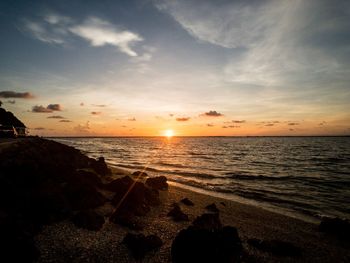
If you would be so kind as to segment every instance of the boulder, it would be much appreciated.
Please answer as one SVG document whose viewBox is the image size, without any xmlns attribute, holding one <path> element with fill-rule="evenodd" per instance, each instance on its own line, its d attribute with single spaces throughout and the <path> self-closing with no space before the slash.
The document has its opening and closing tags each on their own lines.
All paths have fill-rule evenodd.
<svg viewBox="0 0 350 263">
<path fill-rule="evenodd" d="M 135 234 L 129 233 L 124 237 L 123 241 L 124 242 L 131 252 L 135 259 L 139 260 L 143 258 L 146 254 L 147 253 L 153 250 L 157 249 L 162 246 L 163 242 L 162 241 L 158 236 L 154 235 L 150 235 L 146 236 L 143 234 Z"/>
<path fill-rule="evenodd" d="M 94 231 L 97 231 L 101 229 L 105 221 L 103 216 L 100 215 L 93 211 L 89 210 L 87 211 L 82 211 L 77 213 L 72 219 L 73 222 L 77 227 L 86 229 Z"/>
<path fill-rule="evenodd" d="M 134 182 L 134 181 L 131 177 L 127 176 L 124 176 L 124 177 L 116 179 L 109 183 L 104 185 L 103 188 L 110 191 L 115 192 L 124 192 L 124 193 L 131 187 Z"/>
<path fill-rule="evenodd" d="M 194 204 L 191 200 L 187 198 L 183 198 L 180 202 L 181 202 L 186 205 L 189 206 L 194 206 Z"/>
<path fill-rule="evenodd" d="M 78 170 L 77 173 L 77 177 L 83 182 L 92 185 L 96 187 L 101 187 L 102 185 L 102 183 L 100 177 L 94 172 L 86 170 Z"/>
<path fill-rule="evenodd" d="M 324 217 L 321 222 L 319 226 L 319 231 L 327 233 L 336 236 L 341 239 L 344 240 L 350 240 L 350 223 L 348 220 L 335 217 L 335 218 L 328 217 Z"/>
<path fill-rule="evenodd" d="M 212 203 L 212 204 L 206 206 L 205 208 L 209 211 L 213 212 L 214 213 L 219 213 L 219 210 L 215 204 L 216 203 Z"/>
<path fill-rule="evenodd" d="M 138 177 L 147 177 L 148 175 L 146 172 L 142 171 L 136 171 L 132 173 L 133 176 Z"/>
<path fill-rule="evenodd" d="M 145 181 L 146 185 L 154 189 L 161 190 L 167 190 L 168 188 L 167 178 L 164 176 L 158 176 L 160 177 L 149 178 Z"/>
<path fill-rule="evenodd" d="M 104 176 L 107 175 L 111 174 L 111 170 L 108 168 L 106 163 L 104 157 L 100 157 L 96 160 L 91 158 L 90 161 L 90 165 L 93 170 L 100 175 Z"/>
<path fill-rule="evenodd" d="M 184 221 L 189 221 L 188 215 L 187 215 L 184 213 L 183 212 L 178 204 L 173 204 L 173 208 L 168 212 L 167 216 L 172 217 L 172 218 L 175 222 Z"/>
<path fill-rule="evenodd" d="M 236 229 L 233 227 L 226 227 L 218 229 L 213 229 L 211 230 L 197 227 L 192 225 L 185 229 L 180 231 L 173 241 L 171 249 L 172 262 L 176 263 L 181 262 L 239 262 L 243 251 L 242 245 Z"/>
<path fill-rule="evenodd" d="M 294 257 L 298 257 L 301 256 L 301 249 L 293 244 L 285 241 L 277 240 L 262 240 L 254 238 L 252 239 L 248 239 L 248 244 L 260 250 L 271 253 L 278 256 Z"/>
<path fill-rule="evenodd" d="M 144 227 L 142 223 L 134 214 L 125 212 L 121 213 L 117 211 L 115 211 L 110 218 L 110 221 L 116 224 L 127 227 L 132 230 L 137 230 L 135 231 L 143 230 Z"/>
</svg>

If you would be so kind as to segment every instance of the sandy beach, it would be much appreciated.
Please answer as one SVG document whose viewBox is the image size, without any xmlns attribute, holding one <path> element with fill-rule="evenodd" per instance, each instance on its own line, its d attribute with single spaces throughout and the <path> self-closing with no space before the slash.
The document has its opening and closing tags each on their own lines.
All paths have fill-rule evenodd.
<svg viewBox="0 0 350 263">
<path fill-rule="evenodd" d="M 179 231 L 188 227 L 196 217 L 208 212 L 205 206 L 215 203 L 219 210 L 220 218 L 223 224 L 236 227 L 246 252 L 242 262 L 346 262 L 350 261 L 349 245 L 341 242 L 335 237 L 329 236 L 318 231 L 318 225 L 265 210 L 257 207 L 198 193 L 172 185 L 165 191 L 161 191 L 161 206 L 153 207 L 147 215 L 141 218 L 144 228 L 141 232 L 146 235 L 155 234 L 159 236 L 164 243 L 159 250 L 147 254 L 142 262 L 172 262 L 170 253 L 172 242 Z M 71 222 L 65 221 L 60 223 L 45 227 L 36 239 L 38 246 L 43 253 L 38 262 L 65 262 L 67 256 L 70 256 L 73 262 L 137 262 L 122 242 L 125 235 L 130 232 L 128 228 L 113 224 L 107 221 L 101 230 L 96 232 L 76 228 Z M 247 239 L 256 238 L 264 240 L 282 240 L 293 244 L 301 250 L 302 255 L 297 257 L 280 256 L 259 250 L 248 244 Z M 175 222 L 167 215 L 174 202 L 179 203 L 182 209 L 189 217 L 190 222 Z M 98 213 L 107 217 L 112 213 L 114 207 L 108 204 L 103 207 L 97 209 Z M 195 206 L 187 206 L 178 201 L 186 197 L 193 202 Z"/>
</svg>

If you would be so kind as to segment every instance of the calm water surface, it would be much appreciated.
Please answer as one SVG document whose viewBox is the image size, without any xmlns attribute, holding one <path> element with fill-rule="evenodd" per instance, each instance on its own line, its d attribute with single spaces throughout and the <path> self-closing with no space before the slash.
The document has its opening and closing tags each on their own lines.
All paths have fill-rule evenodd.
<svg viewBox="0 0 350 263">
<path fill-rule="evenodd" d="M 350 137 L 257 137 L 246 138 L 228 137 L 174 137 L 170 139 L 159 137 L 135 137 L 131 138 L 56 138 L 55 140 L 77 148 L 91 157 L 104 156 L 109 164 L 132 171 L 145 168 L 150 175 L 166 175 L 168 180 L 180 185 L 206 191 L 206 193 L 219 193 L 225 197 L 233 199 L 237 198 L 242 201 L 296 215 L 303 215 L 309 218 L 316 218 L 322 215 L 338 216 L 350 219 Z"/>
</svg>

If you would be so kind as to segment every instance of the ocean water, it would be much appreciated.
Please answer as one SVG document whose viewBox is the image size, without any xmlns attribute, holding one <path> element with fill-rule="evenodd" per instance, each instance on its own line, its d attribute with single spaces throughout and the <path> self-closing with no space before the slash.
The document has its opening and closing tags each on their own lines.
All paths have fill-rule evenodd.
<svg viewBox="0 0 350 263">
<path fill-rule="evenodd" d="M 132 171 L 145 169 L 151 176 L 164 175 L 176 185 L 231 199 L 248 203 L 306 219 L 316 219 L 324 215 L 341 217 L 350 219 L 350 137 L 200 137 L 174 137 L 170 139 L 159 137 L 137 137 L 127 138 L 55 138 L 54 140 L 77 148 L 91 157 L 103 156 L 110 165 Z"/>
</svg>

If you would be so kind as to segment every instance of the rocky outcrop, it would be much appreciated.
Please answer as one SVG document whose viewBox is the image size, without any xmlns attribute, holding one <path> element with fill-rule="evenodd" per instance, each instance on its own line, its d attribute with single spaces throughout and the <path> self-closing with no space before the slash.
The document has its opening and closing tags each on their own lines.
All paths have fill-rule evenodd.
<svg viewBox="0 0 350 263">
<path fill-rule="evenodd" d="M 188 206 L 194 206 L 194 204 L 191 200 L 187 198 L 183 198 L 180 202 Z"/>
<path fill-rule="evenodd" d="M 176 222 L 185 221 L 189 221 L 189 217 L 183 212 L 178 204 L 174 203 L 173 206 L 173 208 L 168 212 L 167 216 L 172 217 L 172 219 Z"/>
<path fill-rule="evenodd" d="M 148 186 L 154 189 L 159 190 L 167 190 L 168 188 L 167 178 L 164 176 L 160 176 L 158 177 L 148 178 L 145 183 Z"/>
<path fill-rule="evenodd" d="M 204 214 L 196 219 L 191 226 L 186 229 L 180 231 L 172 243 L 171 252 L 172 260 L 174 263 L 181 262 L 238 262 L 242 256 L 243 250 L 240 238 L 239 237 L 236 228 L 229 226 L 222 227 L 218 214 Z"/>
</svg>

